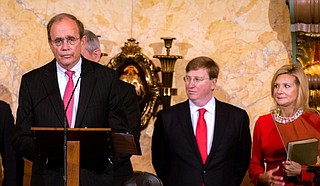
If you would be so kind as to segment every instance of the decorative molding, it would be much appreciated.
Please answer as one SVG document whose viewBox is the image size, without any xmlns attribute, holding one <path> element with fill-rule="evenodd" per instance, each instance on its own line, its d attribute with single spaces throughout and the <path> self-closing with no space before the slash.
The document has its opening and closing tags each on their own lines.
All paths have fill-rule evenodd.
<svg viewBox="0 0 320 186">
<path fill-rule="evenodd" d="M 294 63 L 296 62 L 300 64 L 308 78 L 309 82 L 309 94 L 310 92 L 309 103 L 310 107 L 320 110 L 320 77 L 319 79 L 320 71 L 320 18 L 320 1 L 314 0 L 306 1 L 308 0 L 286 0 L 289 7 L 291 23 L 292 41 L 293 54 L 292 58 Z"/>
</svg>

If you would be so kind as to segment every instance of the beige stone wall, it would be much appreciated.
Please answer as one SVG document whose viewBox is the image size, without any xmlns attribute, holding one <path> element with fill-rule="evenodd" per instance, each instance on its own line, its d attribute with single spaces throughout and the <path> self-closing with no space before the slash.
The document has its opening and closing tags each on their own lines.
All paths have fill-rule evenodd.
<svg viewBox="0 0 320 186">
<path fill-rule="evenodd" d="M 250 117 L 252 130 L 255 121 L 260 114 L 267 113 L 272 104 L 270 96 L 270 79 L 275 70 L 282 65 L 290 62 L 291 46 L 289 12 L 284 0 L 131 0 L 89 0 L 85 1 L 77 0 L 72 1 L 58 0 L 0 0 L 0 47 L 0 97 L 10 103 L 15 115 L 21 75 L 50 61 L 53 57 L 47 44 L 46 25 L 49 19 L 54 15 L 61 12 L 65 12 L 73 14 L 83 21 L 85 27 L 100 35 L 103 49 L 109 55 L 101 60 L 105 64 L 120 51 L 126 40 L 132 37 L 138 41 L 143 53 L 149 57 L 159 67 L 159 60 L 151 57 L 158 54 L 165 54 L 165 48 L 154 47 L 164 43 L 160 37 L 175 37 L 171 54 L 182 55 L 183 59 L 176 62 L 173 86 L 178 89 L 178 95 L 173 97 L 172 104 L 185 100 L 184 85 L 182 78 L 187 61 L 197 56 L 204 55 L 212 57 L 220 66 L 221 72 L 218 81 L 218 88 L 213 94 L 219 99 L 246 109 Z M 135 170 L 153 172 L 150 155 L 150 139 L 153 128 L 152 123 L 142 134 L 141 142 L 144 156 L 132 157 Z"/>
</svg>

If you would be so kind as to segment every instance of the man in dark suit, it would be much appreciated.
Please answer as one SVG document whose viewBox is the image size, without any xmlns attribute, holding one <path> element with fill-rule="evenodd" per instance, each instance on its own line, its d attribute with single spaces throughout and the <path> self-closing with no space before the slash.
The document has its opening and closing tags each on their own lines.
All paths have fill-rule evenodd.
<svg viewBox="0 0 320 186">
<path fill-rule="evenodd" d="M 249 165 L 251 149 L 251 139 L 249 127 L 249 119 L 246 111 L 226 103 L 220 101 L 213 97 L 212 92 L 216 87 L 217 80 L 219 69 L 218 65 L 211 59 L 207 57 L 197 57 L 189 62 L 186 68 L 186 76 L 184 77 L 186 93 L 188 97 L 187 101 L 175 105 L 159 112 L 154 127 L 154 131 L 152 139 L 152 162 L 157 174 L 166 186 L 183 186 L 187 185 L 198 186 L 236 186 L 240 185 Z M 197 110 L 204 110 L 204 120 L 197 122 L 200 117 Z M 198 134 L 200 123 L 204 126 L 205 131 L 202 135 Z M 200 142 L 202 139 L 205 143 Z"/>
<path fill-rule="evenodd" d="M 121 103 L 119 84 L 119 80 L 115 71 L 104 66 L 81 57 L 81 50 L 85 42 L 84 27 L 82 23 L 74 16 L 66 13 L 62 13 L 53 17 L 47 25 L 48 41 L 51 50 L 54 55 L 55 59 L 43 66 L 23 75 L 21 82 L 19 96 L 19 104 L 17 114 L 17 126 L 13 143 L 18 152 L 22 153 L 25 157 L 33 162 L 31 185 L 38 186 L 45 186 L 50 185 L 55 186 L 64 185 L 63 171 L 62 161 L 56 161 L 47 157 L 39 157 L 36 151 L 36 147 L 32 138 L 31 127 L 64 127 L 66 119 L 70 120 L 67 127 L 74 128 L 109 128 L 120 131 L 128 131 L 127 116 Z M 91 159 L 81 160 L 80 169 L 80 182 L 82 186 L 99 186 L 112 185 L 113 175 L 113 168 L 108 158 L 104 156 Z M 73 106 L 66 107 L 63 101 L 65 90 L 72 78 L 74 82 L 73 88 L 75 93 L 68 99 L 73 101 Z M 65 73 L 72 70 L 73 75 L 69 78 Z M 65 114 L 67 109 L 71 109 L 72 116 Z"/>
<path fill-rule="evenodd" d="M 136 141 L 139 142 L 140 134 L 140 124 L 141 126 L 140 112 L 138 100 L 135 89 L 135 86 L 131 84 L 124 81 L 120 81 L 120 89 L 121 89 L 120 93 L 122 102 L 125 108 L 125 112 L 127 113 L 128 117 L 128 122 L 129 126 L 128 126 L 130 133 L 135 135 Z M 83 57 L 90 60 L 98 63 L 100 60 L 101 52 L 100 47 L 100 43 L 98 37 L 94 33 L 89 30 L 85 30 L 84 35 L 86 35 L 86 42 L 84 47 L 81 53 Z M 129 176 L 133 173 L 133 168 L 130 159 L 130 155 L 117 158 L 116 163 L 114 167 L 114 175 L 113 186 L 122 186 L 124 182 L 127 178 Z"/>
<path fill-rule="evenodd" d="M 122 98 L 123 105 L 125 106 L 127 115 L 128 117 L 128 122 L 129 126 L 128 127 L 131 134 L 134 134 L 136 143 L 139 143 L 140 135 L 140 127 L 141 123 L 140 114 L 140 110 L 138 102 L 138 98 L 136 94 L 135 87 L 135 86 L 129 83 L 122 81 L 120 81 L 120 86 L 121 92 L 120 94 Z M 130 160 L 131 155 L 127 155 L 123 156 L 117 157 L 116 164 L 114 167 L 114 176 L 113 185 L 111 186 L 122 186 L 124 182 L 132 173 L 133 175 L 133 169 L 132 164 Z"/>
<path fill-rule="evenodd" d="M 14 132 L 14 120 L 10 106 L 10 105 L 0 99 L 0 150 L 2 162 L 3 170 L 3 175 L 2 186 L 23 186 L 24 164 L 23 158 L 16 153 L 13 148 L 12 143 L 12 139 Z"/>
</svg>

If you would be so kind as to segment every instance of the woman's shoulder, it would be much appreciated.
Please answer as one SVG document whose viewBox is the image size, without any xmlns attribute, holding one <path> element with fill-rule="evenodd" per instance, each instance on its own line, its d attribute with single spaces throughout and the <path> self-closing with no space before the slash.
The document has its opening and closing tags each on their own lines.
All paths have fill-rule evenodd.
<svg viewBox="0 0 320 186">
<path fill-rule="evenodd" d="M 259 116 L 258 120 L 273 120 L 271 113 L 267 113 L 269 114 L 266 114 Z"/>
<path fill-rule="evenodd" d="M 259 116 L 259 117 L 256 122 L 256 126 L 262 125 L 264 126 L 273 125 L 273 119 L 271 113 L 270 113 L 263 115 Z"/>
</svg>

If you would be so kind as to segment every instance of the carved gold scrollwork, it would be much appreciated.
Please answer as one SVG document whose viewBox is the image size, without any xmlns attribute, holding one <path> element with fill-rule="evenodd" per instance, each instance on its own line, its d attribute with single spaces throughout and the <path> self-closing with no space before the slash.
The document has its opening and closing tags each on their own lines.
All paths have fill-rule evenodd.
<svg viewBox="0 0 320 186">
<path fill-rule="evenodd" d="M 139 104 L 141 115 L 141 130 L 145 129 L 150 121 L 152 117 L 155 117 L 159 104 L 160 89 L 158 72 L 160 71 L 160 68 L 156 67 L 152 61 L 148 59 L 148 57 L 141 53 L 141 49 L 138 44 L 134 38 L 130 38 L 121 49 L 122 49 L 121 53 L 120 53 L 113 57 L 107 65 L 110 68 L 115 69 L 118 73 L 120 79 L 126 82 L 133 84 L 136 88 L 136 92 L 138 96 Z"/>
<path fill-rule="evenodd" d="M 320 111 L 320 54 L 320 42 L 319 38 L 309 37 L 302 33 L 299 33 L 299 37 L 297 37 L 297 61 L 300 63 L 304 70 L 308 78 L 309 82 L 309 95 L 310 93 L 309 103 L 310 107 L 315 108 Z"/>
<path fill-rule="evenodd" d="M 320 58 L 319 56 L 320 52 L 319 47 L 320 49 L 320 1 L 316 1 L 312 0 L 311 1 L 299 0 L 288 0 L 286 1 L 289 6 L 291 26 L 291 29 L 293 33 L 293 40 L 294 42 L 296 38 L 296 43 L 293 42 L 293 50 L 296 44 L 296 51 L 292 51 L 296 54 L 295 59 L 300 63 L 303 68 L 305 73 L 308 77 L 309 81 L 309 90 L 310 96 L 309 101 L 310 107 L 320 110 L 320 78 L 319 80 L 320 72 Z"/>
</svg>

